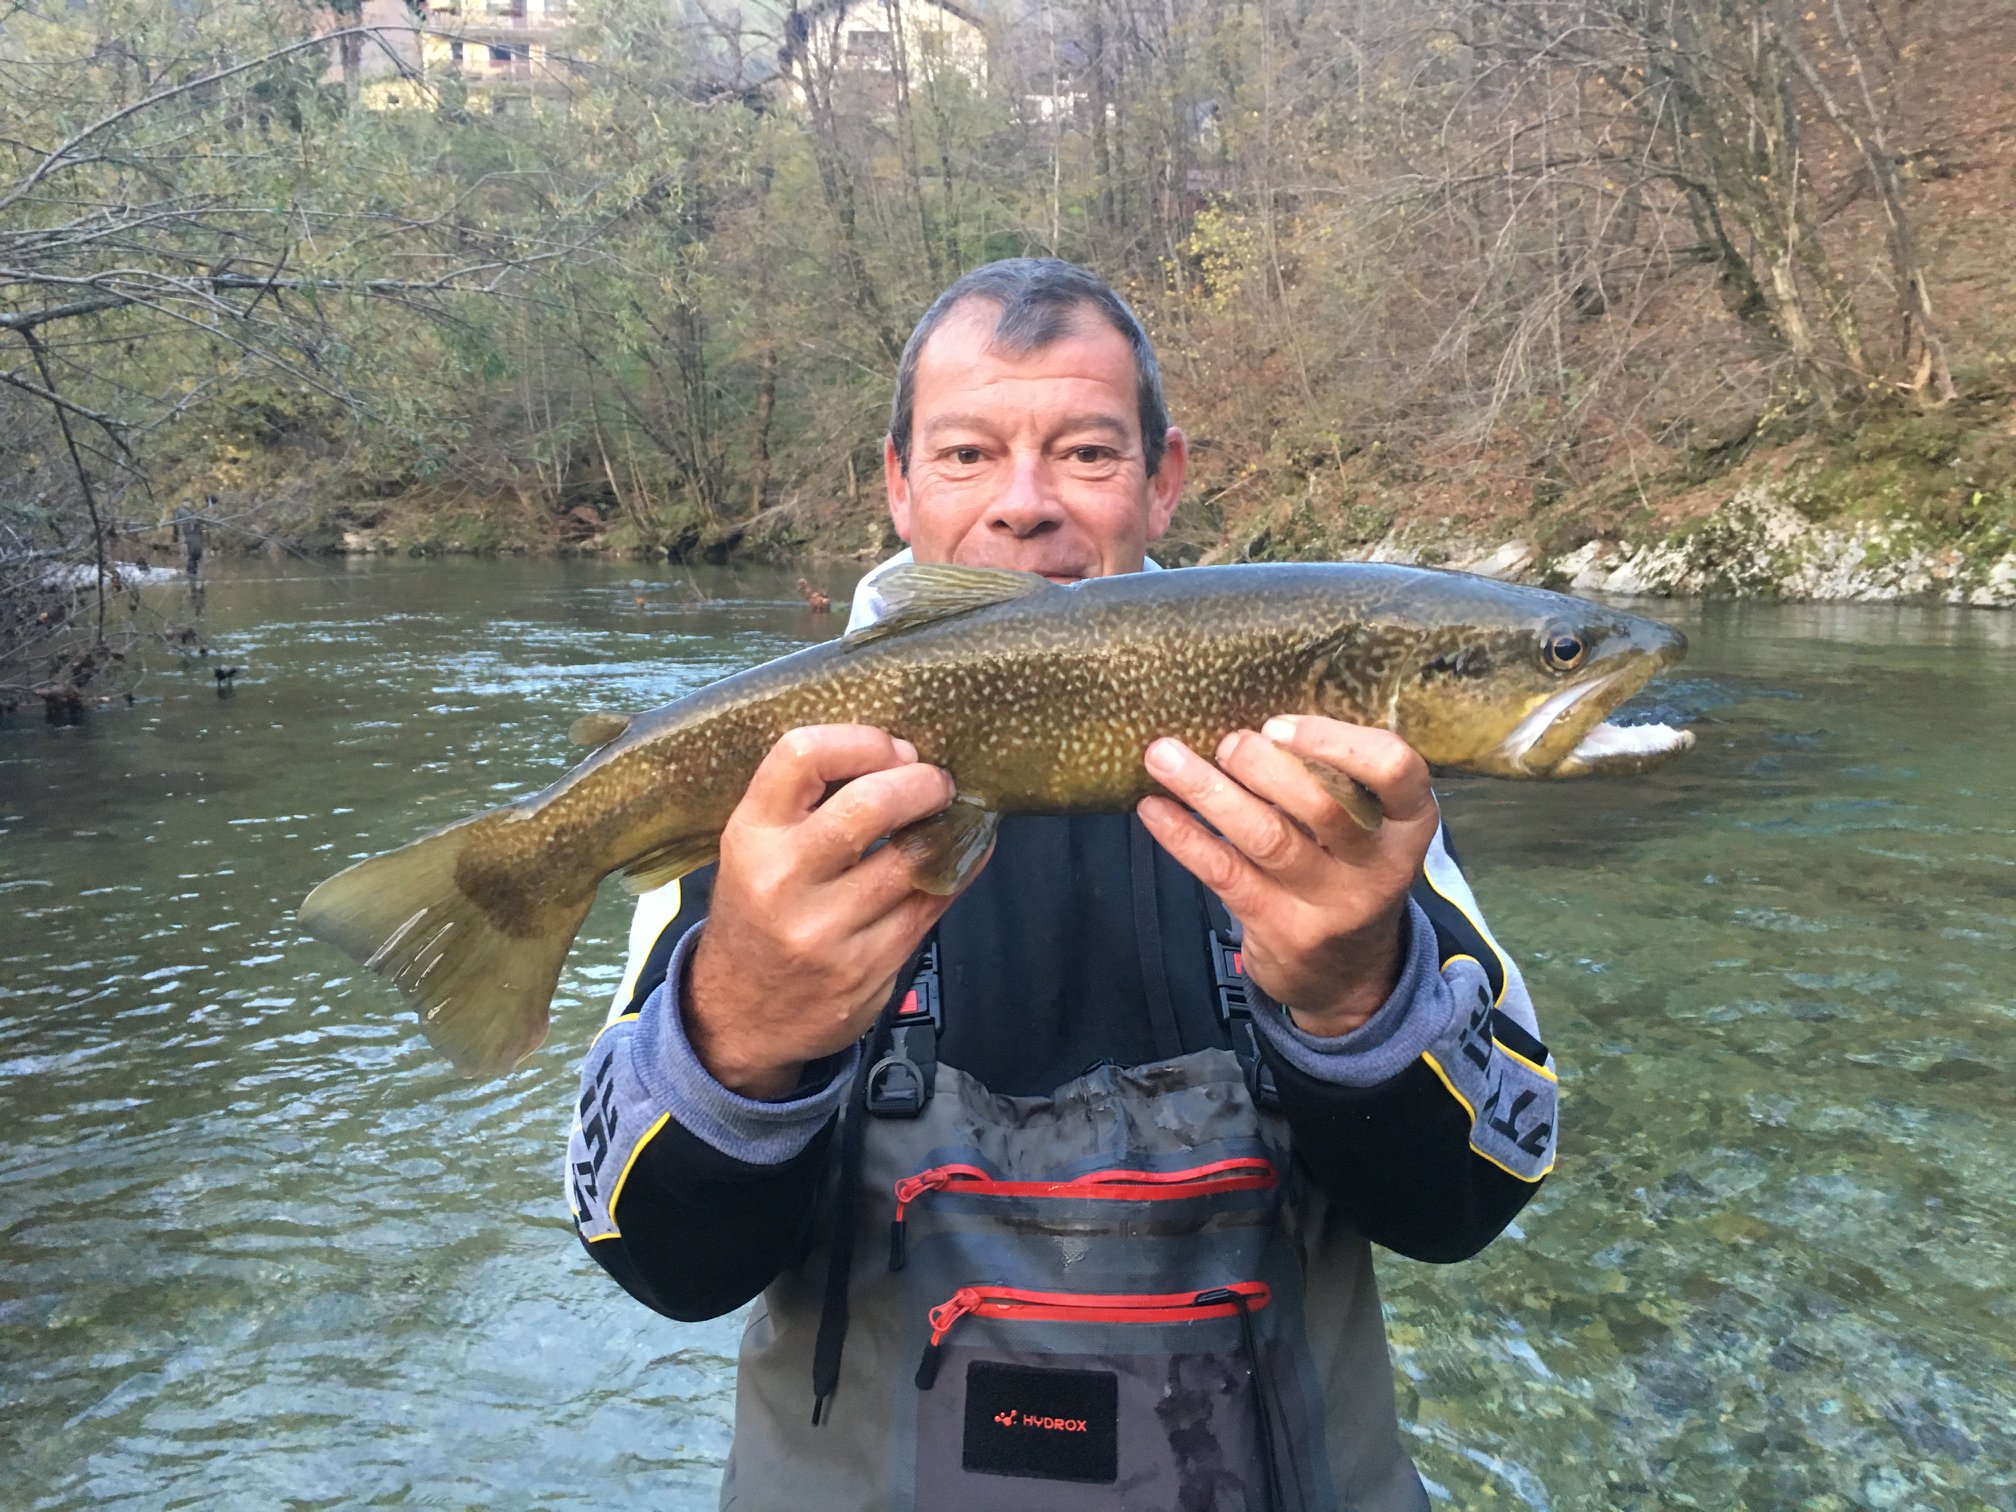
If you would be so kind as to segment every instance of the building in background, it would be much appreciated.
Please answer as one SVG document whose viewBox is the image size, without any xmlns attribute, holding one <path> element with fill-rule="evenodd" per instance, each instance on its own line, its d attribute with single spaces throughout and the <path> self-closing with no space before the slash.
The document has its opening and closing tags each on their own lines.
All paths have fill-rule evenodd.
<svg viewBox="0 0 2016 1512">
<path fill-rule="evenodd" d="M 565 95 L 574 64 L 563 40 L 572 14 L 569 0 L 375 0 L 365 0 L 357 20 L 334 22 L 372 28 L 372 35 L 342 59 L 341 73 L 355 88 L 360 104 L 379 110 L 436 109 L 445 104 L 471 110 L 502 112 L 527 106 L 535 99 Z"/>
<path fill-rule="evenodd" d="M 780 73 L 802 89 L 804 79 L 817 79 L 859 98 L 886 98 L 915 80 L 955 78 L 983 90 L 989 76 L 989 31 L 980 13 L 952 0 L 817 0 L 811 5 L 778 5 L 775 0 L 750 0 L 749 9 L 699 0 L 665 0 L 694 39 L 694 66 L 724 90 L 774 88 Z M 370 36 L 344 38 L 331 60 L 330 79 L 341 78 L 362 105 L 375 110 L 441 109 L 504 112 L 568 95 L 580 55 L 567 42 L 572 0 L 363 0 L 354 12 L 331 5 L 324 31 L 367 27 Z"/>
<path fill-rule="evenodd" d="M 987 35 L 979 15 L 950 0 L 819 0 L 815 4 L 793 10 L 785 17 L 782 61 L 787 74 L 829 80 L 846 76 L 864 83 L 948 71 L 979 87 L 987 81 Z"/>
<path fill-rule="evenodd" d="M 571 9 L 567 0 L 427 0 L 425 29 L 421 36 L 423 67 L 428 79 L 456 78 L 467 91 L 469 108 L 502 111 L 541 97 L 567 93 L 571 64 L 564 40 Z"/>
</svg>

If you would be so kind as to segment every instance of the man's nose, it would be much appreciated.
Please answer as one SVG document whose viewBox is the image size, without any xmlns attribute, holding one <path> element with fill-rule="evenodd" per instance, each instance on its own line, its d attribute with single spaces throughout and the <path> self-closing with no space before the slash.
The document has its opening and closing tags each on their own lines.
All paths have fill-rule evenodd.
<svg viewBox="0 0 2016 1512">
<path fill-rule="evenodd" d="M 992 527 L 1022 539 L 1036 535 L 1060 525 L 1064 515 L 1046 459 L 1039 455 L 1017 455 L 1014 460 L 1006 488 L 989 515 Z"/>
</svg>

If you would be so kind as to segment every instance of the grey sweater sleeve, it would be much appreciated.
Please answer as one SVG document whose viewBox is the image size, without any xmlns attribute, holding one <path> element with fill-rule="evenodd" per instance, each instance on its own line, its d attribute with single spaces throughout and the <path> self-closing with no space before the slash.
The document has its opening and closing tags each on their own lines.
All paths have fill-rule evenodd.
<svg viewBox="0 0 2016 1512">
<path fill-rule="evenodd" d="M 839 1104 L 852 1073 L 854 1050 L 811 1067 L 793 1096 L 773 1103 L 742 1098 L 708 1075 L 685 1037 L 678 1005 L 697 925 L 681 935 L 660 983 L 645 981 L 632 1010 L 611 1021 L 587 1055 L 567 1156 L 566 1189 L 578 1234 L 589 1255 L 635 1298 L 671 1318 L 690 1321 L 720 1316 L 747 1301 L 802 1255 L 810 1240 Z"/>
<path fill-rule="evenodd" d="M 813 1066 L 790 1097 L 774 1102 L 749 1099 L 721 1086 L 700 1062 L 686 1036 L 678 999 L 684 989 L 686 968 L 702 924 L 695 924 L 678 942 L 663 981 L 633 1014 L 622 1015 L 606 1026 L 586 1057 L 576 1118 L 571 1131 L 567 1159 L 569 1205 L 583 1239 L 592 1244 L 621 1235 L 617 1209 L 629 1174 L 649 1144 L 671 1125 L 738 1166 L 780 1168 L 798 1158 L 835 1115 L 859 1050 L 857 1046 Z"/>
<path fill-rule="evenodd" d="M 1519 970 L 1485 925 L 1473 893 L 1438 829 L 1408 909 L 1402 974 L 1387 1002 L 1357 1030 L 1334 1038 L 1308 1035 L 1256 991 L 1256 1003 L 1274 1009 L 1254 1014 L 1270 1055 L 1312 1085 L 1373 1093 L 1429 1073 L 1463 1121 L 1471 1153 L 1521 1183 L 1535 1184 L 1553 1168 L 1558 1133 L 1558 1078 L 1553 1059 L 1538 1036 L 1533 1005 Z"/>
<path fill-rule="evenodd" d="M 1252 981 L 1247 988 L 1256 1005 L 1255 1020 L 1273 1050 L 1286 1061 L 1316 1080 L 1357 1088 L 1376 1086 L 1401 1073 L 1443 1034 L 1455 1011 L 1451 989 L 1436 968 L 1433 927 L 1418 903 L 1409 901 L 1403 923 L 1402 969 L 1398 982 L 1381 1007 L 1358 1028 L 1340 1036 L 1316 1036 L 1304 1031 Z"/>
</svg>

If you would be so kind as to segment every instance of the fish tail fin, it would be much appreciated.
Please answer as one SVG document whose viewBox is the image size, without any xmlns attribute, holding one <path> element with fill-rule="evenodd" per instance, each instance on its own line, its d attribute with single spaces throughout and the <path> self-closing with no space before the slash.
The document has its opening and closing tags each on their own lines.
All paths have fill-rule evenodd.
<svg viewBox="0 0 2016 1512">
<path fill-rule="evenodd" d="M 317 886 L 303 902 L 296 917 L 306 932 L 339 948 L 393 983 L 417 1008 L 426 1038 L 468 1076 L 491 1076 L 507 1072 L 544 1040 L 551 1000 L 565 956 L 595 897 L 594 881 L 571 896 L 549 885 L 534 896 L 508 886 L 504 869 L 486 866 L 477 847 L 511 814 L 509 809 L 476 816 L 392 852 L 360 862 Z M 472 896 L 472 880 L 487 896 Z"/>
</svg>

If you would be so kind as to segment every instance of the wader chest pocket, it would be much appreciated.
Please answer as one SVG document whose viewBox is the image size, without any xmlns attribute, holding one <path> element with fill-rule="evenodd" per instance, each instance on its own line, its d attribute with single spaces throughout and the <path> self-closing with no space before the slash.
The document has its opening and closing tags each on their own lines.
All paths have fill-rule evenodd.
<svg viewBox="0 0 2016 1512">
<path fill-rule="evenodd" d="M 1027 1201 L 1159 1203 L 1217 1197 L 1246 1192 L 1272 1191 L 1280 1185 L 1275 1164 L 1261 1156 L 1228 1158 L 1182 1169 L 1165 1171 L 1103 1168 L 1080 1177 L 1062 1180 L 1014 1180 L 997 1178 L 980 1166 L 958 1163 L 942 1164 L 925 1169 L 894 1184 L 895 1214 L 891 1224 L 889 1268 L 898 1272 L 906 1266 L 908 1223 L 912 1208 L 939 1193 L 957 1197 L 983 1197 Z"/>
<path fill-rule="evenodd" d="M 1288 1351 L 1264 1329 L 1276 1298 L 1262 1281 L 1240 1281 L 1203 1290 L 1166 1293 L 1072 1292 L 989 1285 L 961 1287 L 930 1311 L 930 1335 L 917 1371 L 915 1507 L 921 1512 L 1010 1512 L 1037 1505 L 1055 1509 L 1194 1508 L 1217 1512 L 1297 1512 L 1320 1505 L 1306 1491 L 1307 1420 Z"/>
<path fill-rule="evenodd" d="M 1196 1292 L 1149 1294 L 1071 1293 L 982 1286 L 962 1288 L 930 1313 L 932 1332 L 916 1376 L 917 1388 L 928 1391 L 936 1382 L 946 1338 L 962 1319 L 971 1316 L 1014 1321 L 1095 1324 L 1184 1324 L 1212 1318 L 1244 1317 L 1266 1306 L 1271 1297 L 1269 1288 L 1255 1281 Z"/>
</svg>

